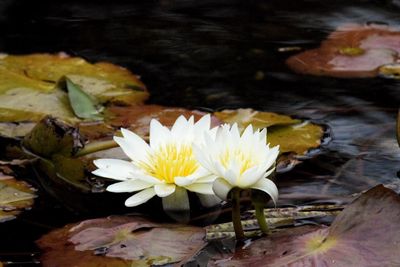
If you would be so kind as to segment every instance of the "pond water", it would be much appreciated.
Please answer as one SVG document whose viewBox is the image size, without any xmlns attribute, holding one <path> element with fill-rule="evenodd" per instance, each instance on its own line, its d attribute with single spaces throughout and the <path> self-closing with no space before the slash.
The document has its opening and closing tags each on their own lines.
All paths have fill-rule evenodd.
<svg viewBox="0 0 400 267">
<path fill-rule="evenodd" d="M 300 47 L 304 49 L 317 47 L 323 39 L 339 25 L 347 22 L 366 23 L 380 23 L 398 26 L 400 6 L 400 1 L 329 1 L 171 1 L 167 0 L 138 3 L 117 0 L 100 3 L 96 1 L 39 1 L 17 1 L 5 0 L 0 3 L 0 22 L 2 33 L 0 40 L 0 52 L 12 54 L 25 54 L 37 52 L 63 52 L 85 58 L 92 62 L 102 60 L 125 66 L 141 77 L 151 93 L 150 103 L 208 110 L 245 107 L 287 114 L 327 125 L 331 141 L 293 170 L 278 176 L 278 186 L 280 190 L 280 205 L 322 202 L 341 203 L 348 200 L 345 196 L 367 189 L 379 183 L 392 183 L 398 181 L 400 166 L 400 153 L 395 136 L 395 123 L 400 101 L 400 81 L 381 79 L 343 79 L 306 76 L 293 73 L 283 62 L 295 52 L 278 52 L 281 47 Z M 0 261 L 15 261 L 17 266 L 34 264 L 38 250 L 33 241 L 51 229 L 88 217 L 67 210 L 39 190 L 40 197 L 32 210 L 24 213 L 19 219 L 0 225 Z"/>
</svg>

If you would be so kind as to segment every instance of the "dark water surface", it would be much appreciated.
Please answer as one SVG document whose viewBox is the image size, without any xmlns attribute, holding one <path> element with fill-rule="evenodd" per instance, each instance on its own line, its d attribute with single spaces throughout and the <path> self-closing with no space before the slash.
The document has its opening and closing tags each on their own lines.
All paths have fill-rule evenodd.
<svg viewBox="0 0 400 267">
<path fill-rule="evenodd" d="M 294 52 L 278 52 L 279 47 L 298 46 L 304 48 L 315 48 L 338 25 L 349 22 L 365 23 L 374 22 L 400 26 L 400 1 L 388 1 L 203 1 L 110 1 L 103 3 L 99 1 L 22 1 L 1 0 L 0 5 L 0 51 L 4 53 L 23 54 L 38 52 L 63 52 L 85 58 L 92 62 L 102 60 L 125 66 L 142 77 L 152 95 L 149 102 L 163 105 L 211 109 L 247 107 L 292 115 L 328 125 L 333 140 L 322 148 L 319 154 L 299 165 L 292 171 L 279 176 L 280 204 L 296 204 L 326 201 L 341 202 L 341 197 L 366 189 L 376 184 L 397 181 L 400 168 L 400 151 L 395 140 L 395 120 L 400 101 L 400 82 L 395 80 L 373 79 L 343 79 L 314 77 L 295 74 L 286 67 L 283 61 Z M 58 204 L 54 204 L 43 194 L 37 201 L 32 211 L 26 212 L 17 220 L 0 225 L 0 260 L 32 261 L 31 253 L 39 252 L 32 242 L 50 229 L 83 218 L 78 214 L 68 211 Z"/>
</svg>

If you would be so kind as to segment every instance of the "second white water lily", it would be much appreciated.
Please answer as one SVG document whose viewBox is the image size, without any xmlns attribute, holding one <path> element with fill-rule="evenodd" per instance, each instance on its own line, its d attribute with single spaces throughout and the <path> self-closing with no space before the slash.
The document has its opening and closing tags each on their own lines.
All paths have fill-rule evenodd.
<svg viewBox="0 0 400 267">
<path fill-rule="evenodd" d="M 150 124 L 149 144 L 136 134 L 126 129 L 121 130 L 123 137 L 113 137 L 131 161 L 127 161 L 115 159 L 98 159 L 93 162 L 99 168 L 92 173 L 96 175 L 121 181 L 111 185 L 106 190 L 113 192 L 138 192 L 126 200 L 125 206 L 137 206 L 147 201 L 156 195 L 163 198 L 164 209 L 177 210 L 189 209 L 187 190 L 206 195 L 213 195 L 212 184 L 216 177 L 200 165 L 193 154 L 192 148 L 193 142 L 201 144 L 204 135 L 215 136 L 216 129 L 210 131 L 210 115 L 205 115 L 196 124 L 192 116 L 188 121 L 181 115 L 170 130 L 153 119 Z"/>
<path fill-rule="evenodd" d="M 248 126 L 240 136 L 240 133 L 237 124 L 231 125 L 224 125 L 219 128 L 215 138 L 206 135 L 204 144 L 200 146 L 195 146 L 195 154 L 201 165 L 219 178 L 214 181 L 213 190 L 216 195 L 222 199 L 226 199 L 229 192 L 234 188 L 246 189 L 249 188 L 256 189 L 266 192 L 276 203 L 278 196 L 278 190 L 275 184 L 267 178 L 274 170 L 274 166 L 279 152 L 279 145 L 271 148 L 266 144 L 266 129 L 253 131 L 252 125 Z"/>
</svg>

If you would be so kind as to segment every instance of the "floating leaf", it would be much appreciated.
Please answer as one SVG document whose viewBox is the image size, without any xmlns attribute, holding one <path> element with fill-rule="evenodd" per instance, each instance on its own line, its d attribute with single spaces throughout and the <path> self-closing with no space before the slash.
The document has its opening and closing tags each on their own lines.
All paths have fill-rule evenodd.
<svg viewBox="0 0 400 267">
<path fill-rule="evenodd" d="M 294 119 L 289 116 L 274 113 L 270 112 L 261 112 L 257 111 L 248 108 L 246 109 L 228 110 L 224 110 L 219 112 L 215 112 L 214 115 L 219 119 L 224 122 L 232 124 L 237 123 L 240 128 L 246 128 L 250 123 L 256 128 L 264 128 L 269 127 L 275 125 L 284 125 L 298 123 L 300 122 L 300 120 Z"/>
<path fill-rule="evenodd" d="M 204 238 L 205 234 L 203 228 L 173 224 L 156 224 L 138 217 L 111 217 L 84 221 L 78 224 L 70 225 L 58 230 L 52 231 L 36 242 L 44 251 L 41 258 L 43 266 L 56 266 L 60 267 L 79 266 L 91 267 L 104 266 L 146 266 L 163 265 L 173 263 L 183 263 L 194 255 L 205 245 Z"/>
<path fill-rule="evenodd" d="M 377 186 L 363 194 L 340 213 L 330 227 L 310 226 L 286 229 L 255 241 L 245 248 L 239 249 L 232 255 L 225 255 L 219 259 L 215 258 L 210 266 L 322 266 L 400 266 L 400 257 L 398 253 L 400 246 L 400 225 L 396 222 L 400 221 L 400 197 L 391 190 L 381 186 Z"/>
<path fill-rule="evenodd" d="M 148 96 L 145 86 L 131 73 L 127 70 L 109 63 L 101 63 L 91 64 L 80 58 L 70 57 L 65 54 L 52 55 L 48 54 L 35 54 L 22 56 L 3 55 L 0 59 L 0 100 L 0 122 L 38 121 L 48 114 L 72 122 L 79 121 L 70 106 L 67 94 L 57 86 L 62 77 L 67 76 L 70 81 L 81 88 L 84 93 L 102 103 L 109 103 L 131 105 L 142 103 Z"/>
<path fill-rule="evenodd" d="M 316 148 L 320 146 L 322 137 L 324 132 L 321 126 L 313 124 L 309 122 L 304 122 L 304 123 L 285 126 L 278 126 L 269 128 L 268 135 L 268 140 L 271 146 L 280 145 L 280 149 L 281 153 L 289 152 L 293 152 L 299 155 L 305 154 L 309 149 Z"/>
<path fill-rule="evenodd" d="M 66 85 L 68 93 L 70 104 L 76 116 L 82 119 L 87 119 L 98 120 L 103 119 L 99 111 L 96 107 L 95 101 L 76 84 L 66 77 Z"/>
<path fill-rule="evenodd" d="M 381 69 L 378 68 L 382 66 L 390 66 L 390 64 L 397 62 L 400 52 L 400 30 L 386 26 L 347 24 L 340 27 L 328 36 L 327 40 L 323 41 L 319 48 L 305 51 L 289 58 L 287 63 L 294 71 L 305 74 L 339 77 L 343 78 L 358 77 L 374 77 L 380 74 L 384 75 L 388 72 L 394 72 L 388 67 Z M 390 78 L 395 78 L 394 74 L 384 76 Z"/>
<path fill-rule="evenodd" d="M 36 196 L 35 197 L 34 190 L 26 183 L 21 181 L 17 181 L 14 177 L 6 175 L 0 173 L 0 222 L 7 221 L 13 219 L 22 211 L 32 206 L 33 204 L 33 200 Z"/>
<path fill-rule="evenodd" d="M 196 110 L 190 110 L 182 108 L 159 106 L 161 105 L 144 105 L 142 106 L 118 107 L 114 106 L 109 108 L 106 113 L 106 122 L 116 127 L 123 127 L 128 128 L 143 137 L 147 137 L 149 132 L 149 127 L 151 119 L 157 119 L 164 125 L 171 127 L 178 117 L 182 115 L 188 118 L 193 115 L 196 121 L 207 113 Z M 216 117 L 212 116 L 212 125 L 215 126 L 221 122 Z"/>
<path fill-rule="evenodd" d="M 392 79 L 400 79 L 400 64 L 396 63 L 394 64 L 387 64 L 382 66 L 378 69 L 379 75 L 380 77 Z"/>
</svg>

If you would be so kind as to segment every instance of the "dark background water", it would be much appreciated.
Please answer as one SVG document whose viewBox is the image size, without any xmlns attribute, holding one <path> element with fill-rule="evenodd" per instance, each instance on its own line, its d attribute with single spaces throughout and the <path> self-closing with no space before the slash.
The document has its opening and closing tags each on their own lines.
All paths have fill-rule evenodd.
<svg viewBox="0 0 400 267">
<path fill-rule="evenodd" d="M 396 0 L 390 1 L 216 1 L 45 1 L 21 1 L 1 0 L 0 5 L 0 52 L 12 54 L 25 54 L 37 52 L 63 52 L 85 58 L 90 61 L 107 61 L 127 67 L 142 78 L 152 95 L 149 102 L 163 105 L 211 109 L 247 107 L 293 115 L 328 125 L 333 139 L 329 144 L 323 147 L 318 155 L 307 160 L 292 171 L 277 177 L 281 195 L 280 205 L 327 201 L 339 202 L 343 196 L 366 189 L 376 184 L 395 182 L 398 178 L 397 173 L 400 169 L 400 153 L 395 138 L 395 119 L 400 100 L 400 84 L 397 80 L 371 79 L 341 79 L 305 76 L 293 73 L 283 63 L 293 52 L 278 52 L 279 47 L 298 46 L 304 49 L 316 47 L 338 25 L 349 22 L 364 23 L 373 22 L 399 26 L 400 16 L 400 2 Z M 78 215 L 68 212 L 58 204 L 44 204 L 48 199 L 44 196 L 37 200 L 36 206 L 32 211 L 24 213 L 21 219 L 0 225 L 0 260 L 31 261 L 30 252 L 38 252 L 32 242 L 50 229 L 78 219 Z M 43 203 L 46 208 L 35 208 Z"/>
</svg>

